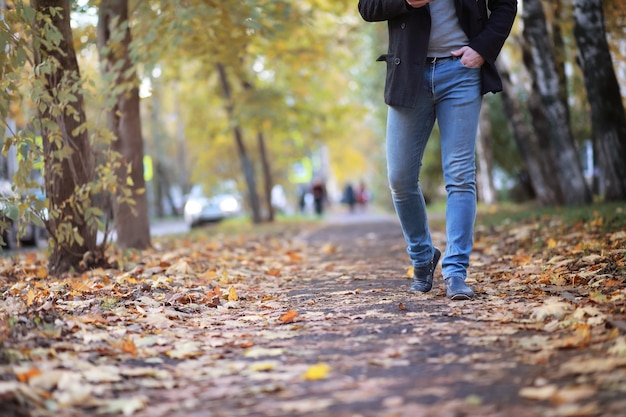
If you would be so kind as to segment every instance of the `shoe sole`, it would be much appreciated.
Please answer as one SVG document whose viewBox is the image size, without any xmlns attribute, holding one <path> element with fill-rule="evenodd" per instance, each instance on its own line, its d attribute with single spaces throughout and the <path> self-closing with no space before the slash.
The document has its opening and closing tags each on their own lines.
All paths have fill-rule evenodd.
<svg viewBox="0 0 626 417">
<path fill-rule="evenodd" d="M 455 294 L 449 297 L 452 300 L 470 300 L 472 297 L 469 296 L 464 294 Z"/>
<path fill-rule="evenodd" d="M 407 292 L 412 293 L 420 293 L 424 294 L 430 292 L 432 288 L 424 291 L 409 288 L 407 291 Z"/>
</svg>

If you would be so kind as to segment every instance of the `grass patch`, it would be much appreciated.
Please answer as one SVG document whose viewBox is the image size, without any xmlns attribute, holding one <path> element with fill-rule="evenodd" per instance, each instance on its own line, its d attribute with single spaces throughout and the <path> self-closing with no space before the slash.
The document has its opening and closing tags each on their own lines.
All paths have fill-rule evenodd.
<svg viewBox="0 0 626 417">
<path fill-rule="evenodd" d="M 558 219 L 567 224 L 572 225 L 580 223 L 594 222 L 603 232 L 611 232 L 626 229 L 625 202 L 613 202 L 611 203 L 598 203 L 582 206 L 541 207 L 533 204 L 501 204 L 490 206 L 479 206 L 477 216 L 477 224 L 485 226 L 495 226 L 503 223 L 546 222 L 552 219 Z"/>
</svg>

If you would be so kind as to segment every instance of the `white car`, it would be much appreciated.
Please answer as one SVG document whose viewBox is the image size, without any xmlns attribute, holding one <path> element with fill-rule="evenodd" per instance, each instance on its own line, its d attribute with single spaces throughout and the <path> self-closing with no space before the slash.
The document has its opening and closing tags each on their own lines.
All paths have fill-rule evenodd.
<svg viewBox="0 0 626 417">
<path fill-rule="evenodd" d="M 205 223 L 218 222 L 224 219 L 237 216 L 242 213 L 242 207 L 240 201 L 235 195 L 226 193 L 207 197 L 198 188 L 194 187 L 187 200 L 184 207 L 184 219 L 186 224 L 192 228 L 201 225 Z"/>
</svg>

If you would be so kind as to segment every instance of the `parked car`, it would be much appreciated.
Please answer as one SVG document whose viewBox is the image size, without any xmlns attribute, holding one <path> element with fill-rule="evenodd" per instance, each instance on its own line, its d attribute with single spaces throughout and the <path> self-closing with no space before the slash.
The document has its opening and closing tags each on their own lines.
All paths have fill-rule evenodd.
<svg viewBox="0 0 626 417">
<path fill-rule="evenodd" d="M 18 237 L 18 226 L 13 219 L 17 214 L 17 208 L 7 204 L 7 199 L 11 198 L 15 195 L 10 182 L 6 180 L 0 180 L 0 219 L 7 225 L 1 230 L 5 248 L 9 249 L 13 249 L 19 245 L 24 246 L 34 246 L 36 247 L 43 246 L 47 235 L 47 231 L 43 225 L 33 222 L 29 222 L 25 225 L 23 233 Z M 46 198 L 40 191 L 36 191 L 35 198 L 42 200 Z M 15 211 L 10 214 L 9 211 Z"/>
<path fill-rule="evenodd" d="M 227 218 L 238 216 L 242 213 L 242 207 L 239 199 L 235 194 L 229 193 L 222 193 L 207 197 L 200 186 L 194 186 L 191 191 L 184 206 L 184 219 L 186 224 L 191 228 L 207 223 L 218 222 Z"/>
</svg>

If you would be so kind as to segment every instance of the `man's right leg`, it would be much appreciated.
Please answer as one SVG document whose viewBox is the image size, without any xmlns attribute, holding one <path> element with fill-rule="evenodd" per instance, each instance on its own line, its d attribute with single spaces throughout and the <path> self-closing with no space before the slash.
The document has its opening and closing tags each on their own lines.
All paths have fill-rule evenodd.
<svg viewBox="0 0 626 417">
<path fill-rule="evenodd" d="M 393 202 L 407 243 L 407 251 L 414 267 L 414 272 L 430 269 L 430 281 L 432 286 L 432 271 L 437 264 L 432 265 L 435 253 L 428 226 L 425 201 L 419 185 L 419 177 L 424 151 L 434 124 L 434 110 L 430 100 L 426 95 L 422 103 L 415 108 L 389 107 L 388 113 L 386 146 L 388 178 Z M 426 282 L 415 289 L 424 292 L 430 290 L 430 286 Z M 416 274 L 415 279 L 420 279 Z"/>
</svg>

